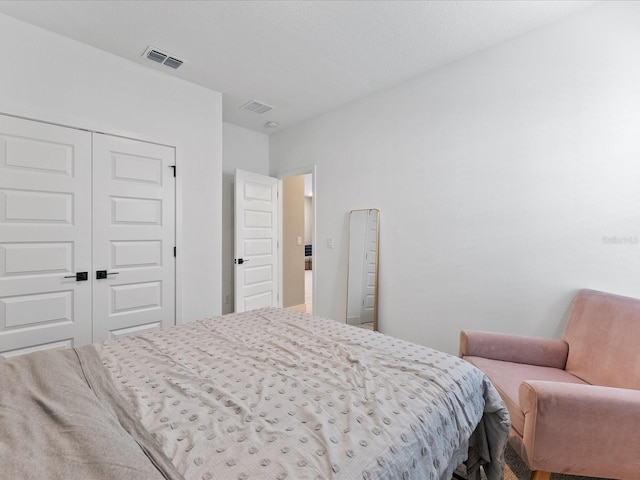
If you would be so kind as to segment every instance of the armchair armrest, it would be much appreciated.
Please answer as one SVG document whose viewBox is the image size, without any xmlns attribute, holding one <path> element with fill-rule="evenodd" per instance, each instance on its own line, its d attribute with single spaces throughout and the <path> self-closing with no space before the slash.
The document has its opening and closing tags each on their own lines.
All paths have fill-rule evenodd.
<svg viewBox="0 0 640 480">
<path fill-rule="evenodd" d="M 477 331 L 460 331 L 459 356 L 475 356 L 490 359 L 533 365 L 564 369 L 566 364 L 568 353 L 568 343 L 558 340 L 535 338 L 514 335 Z"/>
<path fill-rule="evenodd" d="M 525 416 L 523 443 L 528 463 L 532 468 L 547 471 L 565 472 L 577 475 L 600 476 L 608 478 L 634 478 L 638 473 L 640 444 L 640 391 L 636 390 L 591 385 L 544 381 L 525 381 L 519 387 L 520 406 Z"/>
</svg>

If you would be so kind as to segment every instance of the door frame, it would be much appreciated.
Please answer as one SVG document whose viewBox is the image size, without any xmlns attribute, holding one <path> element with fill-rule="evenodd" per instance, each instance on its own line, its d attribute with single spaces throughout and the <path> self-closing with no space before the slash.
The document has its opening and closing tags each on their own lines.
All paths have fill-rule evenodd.
<svg viewBox="0 0 640 480">
<path fill-rule="evenodd" d="M 277 251 L 277 260 L 279 265 L 278 280 L 278 307 L 283 308 L 284 287 L 283 272 L 284 272 L 282 244 L 283 232 L 284 225 L 283 218 L 283 196 L 281 195 L 284 178 L 312 174 L 311 180 L 313 197 L 312 206 L 312 245 L 315 245 L 312 249 L 312 297 L 314 304 L 313 314 L 316 315 L 317 283 L 317 264 L 316 260 L 317 232 L 316 226 L 317 210 L 317 199 L 316 174 L 317 166 L 314 164 L 280 172 L 277 174 L 278 184 L 278 233 L 279 237 Z"/>
</svg>

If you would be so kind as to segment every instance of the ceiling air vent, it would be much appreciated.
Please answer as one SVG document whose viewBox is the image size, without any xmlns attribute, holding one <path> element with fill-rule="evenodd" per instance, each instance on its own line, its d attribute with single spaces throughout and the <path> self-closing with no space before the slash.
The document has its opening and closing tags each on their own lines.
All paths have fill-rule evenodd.
<svg viewBox="0 0 640 480">
<path fill-rule="evenodd" d="M 258 114 L 262 114 L 274 108 L 273 107 L 262 102 L 254 100 L 253 99 L 240 107 L 241 109 L 253 112 Z"/>
<path fill-rule="evenodd" d="M 177 58 L 173 55 L 160 50 L 150 45 L 144 53 L 143 57 L 155 62 L 162 64 L 171 68 L 176 69 L 180 67 L 185 61 Z"/>
<path fill-rule="evenodd" d="M 167 56 L 155 50 L 150 50 L 147 54 L 147 58 L 151 60 L 159 63 L 163 63 L 167 58 Z"/>
<path fill-rule="evenodd" d="M 173 57 L 169 57 L 164 61 L 164 65 L 176 69 L 180 67 L 183 63 L 183 61 Z"/>
</svg>

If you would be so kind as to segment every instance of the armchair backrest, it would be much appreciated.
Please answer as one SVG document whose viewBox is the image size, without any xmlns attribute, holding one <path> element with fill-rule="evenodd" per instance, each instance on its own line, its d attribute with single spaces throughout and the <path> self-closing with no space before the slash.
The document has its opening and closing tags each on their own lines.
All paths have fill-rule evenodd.
<svg viewBox="0 0 640 480">
<path fill-rule="evenodd" d="M 592 290 L 581 290 L 573 300 L 562 339 L 570 345 L 566 368 L 568 372 L 591 384 L 640 390 L 640 300 Z"/>
</svg>

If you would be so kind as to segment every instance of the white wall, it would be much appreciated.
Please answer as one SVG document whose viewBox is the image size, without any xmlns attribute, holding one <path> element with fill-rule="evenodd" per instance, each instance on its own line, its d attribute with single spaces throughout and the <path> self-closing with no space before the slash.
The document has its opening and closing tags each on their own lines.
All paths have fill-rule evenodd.
<svg viewBox="0 0 640 480">
<path fill-rule="evenodd" d="M 221 235 L 222 113 L 221 94 L 186 82 L 0 14 L 0 43 L 3 47 L 3 65 L 0 75 L 0 112 L 55 123 L 176 146 L 178 171 L 177 211 L 179 271 L 178 319 L 184 322 L 221 312 Z"/>
<path fill-rule="evenodd" d="M 265 134 L 253 131 L 223 122 L 223 188 L 222 217 L 223 221 L 222 236 L 222 309 L 223 313 L 229 313 L 233 311 L 234 299 L 234 215 L 234 173 L 236 168 L 268 176 L 269 152 L 269 137 Z"/>
<path fill-rule="evenodd" d="M 380 207 L 380 331 L 455 353 L 460 329 L 483 329 L 551 337 L 560 336 L 568 303 L 578 288 L 588 287 L 640 297 L 640 80 L 640 2 L 604 2 L 549 27 L 485 51 L 270 137 L 270 169 L 273 175 L 302 165 L 317 164 L 316 220 L 318 244 L 315 250 L 318 287 L 313 310 L 322 316 L 345 319 L 348 210 Z M 334 238 L 334 249 L 327 249 L 326 237 Z M 622 243 L 609 243 L 612 236 Z"/>
</svg>

